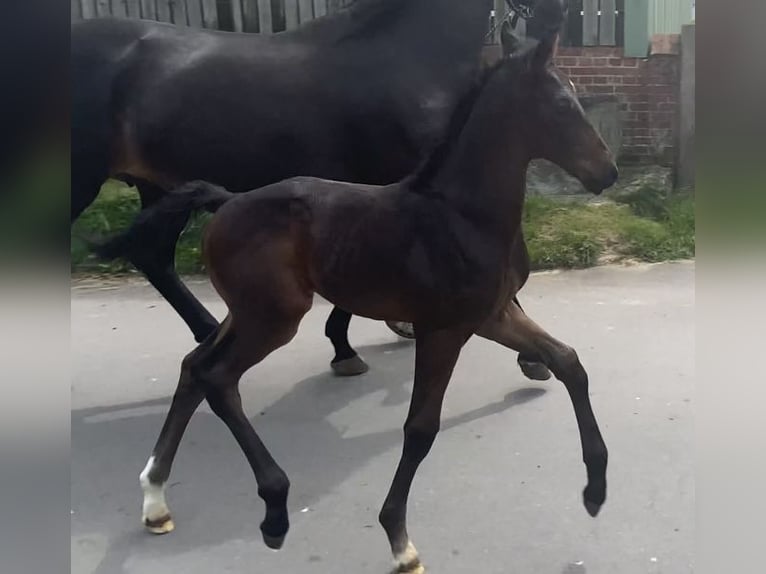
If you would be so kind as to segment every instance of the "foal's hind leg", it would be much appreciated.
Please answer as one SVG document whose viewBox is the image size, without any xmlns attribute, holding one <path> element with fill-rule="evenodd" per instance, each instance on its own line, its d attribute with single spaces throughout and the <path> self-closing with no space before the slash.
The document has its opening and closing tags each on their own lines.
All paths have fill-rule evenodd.
<svg viewBox="0 0 766 574">
<path fill-rule="evenodd" d="M 368 366 L 350 345 L 348 338 L 348 330 L 352 314 L 345 311 L 335 306 L 327 320 L 325 328 L 325 334 L 330 340 L 334 348 L 335 355 L 331 363 L 331 367 L 334 373 L 339 376 L 353 376 L 363 374 L 369 370 Z"/>
<path fill-rule="evenodd" d="M 191 415 L 205 397 L 216 415 L 223 420 L 235 437 L 253 469 L 258 485 L 258 494 L 266 502 L 266 516 L 261 525 L 264 542 L 273 549 L 281 547 L 289 526 L 286 503 L 289 486 L 287 476 L 274 460 L 253 428 L 243 410 L 238 385 L 242 374 L 273 351 L 289 342 L 295 334 L 304 311 L 289 316 L 260 317 L 239 323 L 229 316 L 215 334 L 184 360 L 178 389 L 166 421 L 152 455 L 140 479 L 144 492 L 144 523 L 150 531 L 157 533 L 169 532 L 174 527 L 164 499 L 163 491 L 178 445 Z"/>
<path fill-rule="evenodd" d="M 404 443 L 403 452 L 391 487 L 379 516 L 380 521 L 387 534 L 394 556 L 397 573 L 420 574 L 424 572 L 417 552 L 408 535 L 406 522 L 407 502 L 412 482 L 419 466 L 429 452 L 439 430 L 443 398 L 462 347 L 470 336 L 470 331 L 452 331 L 424 332 L 416 330 L 416 361 L 414 386 L 409 413 L 404 426 Z"/>
<path fill-rule="evenodd" d="M 142 517 L 142 522 L 151 533 L 164 534 L 172 531 L 175 527 L 166 503 L 164 491 L 176 452 L 190 419 L 205 396 L 204 382 L 199 378 L 193 368 L 195 364 L 211 350 L 215 342 L 215 336 L 211 335 L 209 339 L 193 351 L 183 360 L 178 385 L 169 411 L 151 456 L 140 476 L 140 482 L 144 495 Z"/>
<path fill-rule="evenodd" d="M 587 374 L 573 349 L 554 338 L 523 313 L 518 306 L 510 304 L 505 311 L 486 323 L 477 331 L 479 335 L 499 342 L 522 353 L 528 353 L 541 358 L 567 389 L 573 405 L 579 429 L 584 461 L 587 470 L 588 482 L 584 492 L 584 504 L 589 514 L 595 517 L 606 499 L 606 473 L 608 453 L 593 412 L 588 393 L 589 382 Z"/>
</svg>

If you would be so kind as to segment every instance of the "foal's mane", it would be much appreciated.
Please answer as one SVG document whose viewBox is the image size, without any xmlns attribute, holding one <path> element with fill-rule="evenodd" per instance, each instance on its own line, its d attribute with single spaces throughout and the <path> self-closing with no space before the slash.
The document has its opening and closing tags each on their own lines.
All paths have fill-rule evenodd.
<svg viewBox="0 0 766 574">
<path fill-rule="evenodd" d="M 450 155 L 471 115 L 475 104 L 486 85 L 497 72 L 514 62 L 522 62 L 530 56 L 531 50 L 527 48 L 503 58 L 483 70 L 478 76 L 468 91 L 459 101 L 453 113 L 444 136 L 417 170 L 403 181 L 411 191 L 425 193 L 430 192 L 430 184 Z"/>
</svg>

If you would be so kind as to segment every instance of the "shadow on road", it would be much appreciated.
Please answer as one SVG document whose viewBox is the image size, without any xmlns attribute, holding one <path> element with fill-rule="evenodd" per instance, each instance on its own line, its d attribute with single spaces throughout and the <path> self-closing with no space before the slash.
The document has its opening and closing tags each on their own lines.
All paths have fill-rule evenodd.
<svg viewBox="0 0 766 574">
<path fill-rule="evenodd" d="M 232 539 L 250 539 L 260 544 L 259 523 L 263 515 L 263 505 L 256 492 L 256 483 L 242 453 L 222 422 L 209 412 L 199 411 L 192 420 L 181 447 L 169 482 L 168 499 L 179 529 L 170 536 L 158 538 L 145 533 L 140 526 L 141 493 L 137 480 L 158 434 L 170 402 L 170 398 L 110 408 L 88 409 L 72 413 L 72 482 L 73 534 L 86 536 L 93 532 L 106 537 L 105 553 L 95 572 L 109 574 L 123 571 L 124 562 L 132 555 L 149 553 L 167 556 L 221 544 Z M 327 372 L 303 380 L 261 413 L 249 412 L 262 439 L 291 478 L 293 486 L 290 499 L 291 515 L 314 505 L 375 458 L 393 448 L 397 454 L 402 438 L 400 427 L 358 436 L 345 436 L 328 418 L 354 401 L 381 397 L 376 405 L 402 408 L 401 424 L 410 398 L 413 357 L 412 343 L 400 342 L 364 347 L 359 351 L 376 368 L 361 378 L 340 379 Z M 442 431 L 500 413 L 546 394 L 541 388 L 523 388 L 510 392 L 500 400 L 443 420 Z M 370 523 L 374 522 L 386 491 L 370 488 Z"/>
</svg>

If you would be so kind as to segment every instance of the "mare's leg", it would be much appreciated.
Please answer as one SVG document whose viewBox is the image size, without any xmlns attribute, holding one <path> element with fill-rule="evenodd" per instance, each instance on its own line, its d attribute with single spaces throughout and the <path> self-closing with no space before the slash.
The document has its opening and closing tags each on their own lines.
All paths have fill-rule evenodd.
<svg viewBox="0 0 766 574">
<path fill-rule="evenodd" d="M 412 482 L 419 465 L 428 453 L 439 430 L 442 404 L 445 392 L 461 350 L 470 335 L 464 331 L 449 331 L 423 332 L 416 329 L 416 361 L 414 386 L 409 413 L 404 426 L 404 447 L 394 479 L 380 514 L 380 521 L 387 534 L 396 563 L 397 571 L 410 574 L 420 574 L 424 571 L 417 552 L 408 535 L 406 523 L 407 502 Z"/>
<path fill-rule="evenodd" d="M 172 405 L 153 452 L 140 478 L 144 493 L 143 522 L 151 532 L 160 534 L 170 532 L 174 527 L 164 496 L 164 490 L 179 443 L 192 415 L 203 399 L 207 400 L 214 412 L 230 429 L 251 465 L 258 485 L 258 494 L 266 502 L 266 516 L 261 526 L 264 542 L 273 549 L 280 548 L 289 527 L 286 503 L 289 487 L 287 476 L 275 461 L 256 433 L 243 410 L 238 385 L 242 374 L 273 351 L 286 344 L 294 337 L 304 311 L 291 314 L 275 314 L 245 317 L 238 323 L 230 315 L 224 322 L 206 341 L 184 359 L 179 383 Z"/>
<path fill-rule="evenodd" d="M 551 370 L 557 379 L 563 382 L 570 396 L 574 409 L 579 429 L 584 461 L 587 471 L 588 483 L 584 491 L 584 502 L 586 509 L 591 516 L 597 515 L 606 498 L 606 473 L 608 453 L 593 412 L 588 393 L 589 382 L 588 377 L 575 351 L 570 347 L 554 338 L 522 312 L 518 306 L 510 304 L 505 311 L 483 325 L 476 334 L 500 342 L 504 345 L 523 353 L 540 357 Z"/>
<path fill-rule="evenodd" d="M 204 341 L 217 327 L 218 322 L 194 296 L 179 278 L 175 270 L 175 251 L 177 242 L 189 219 L 189 213 L 173 213 L 163 219 L 161 227 L 157 226 L 142 237 L 131 237 L 122 255 L 131 261 L 170 304 L 187 324 L 198 342 Z M 143 207 L 149 206 L 165 193 L 162 189 L 142 181 L 138 185 Z"/>
<path fill-rule="evenodd" d="M 334 347 L 335 355 L 331 363 L 331 367 L 334 373 L 339 376 L 351 376 L 363 374 L 369 370 L 368 365 L 362 360 L 351 346 L 348 340 L 348 330 L 352 314 L 348 313 L 335 306 L 327 320 L 325 328 L 325 334 L 330 340 Z"/>
</svg>

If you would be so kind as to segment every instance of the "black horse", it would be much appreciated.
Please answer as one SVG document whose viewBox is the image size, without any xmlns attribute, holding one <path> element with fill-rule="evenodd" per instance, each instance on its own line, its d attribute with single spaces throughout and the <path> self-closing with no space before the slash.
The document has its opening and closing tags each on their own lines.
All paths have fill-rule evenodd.
<svg viewBox="0 0 766 574">
<path fill-rule="evenodd" d="M 144 209 L 151 206 L 176 184 L 201 178 L 240 192 L 299 175 L 380 185 L 394 182 L 415 169 L 444 134 L 458 101 L 477 79 L 492 0 L 359 0 L 346 9 L 293 31 L 269 36 L 237 34 L 182 28 L 146 21 L 98 20 L 75 24 L 72 29 L 72 214 L 73 220 L 94 200 L 104 180 L 111 176 L 137 186 Z M 141 270 L 188 324 L 198 342 L 203 340 L 218 326 L 214 318 L 190 293 L 174 271 L 175 244 L 190 215 L 176 212 L 149 229 L 134 230 L 102 246 L 101 255 L 125 257 Z M 336 350 L 333 365 L 337 373 L 352 374 L 367 370 L 346 339 L 351 315 L 335 307 L 325 329 Z M 559 28 L 561 10 L 552 10 L 551 29 Z M 561 0 L 542 0 L 543 9 L 549 4 L 559 7 Z"/>
</svg>

